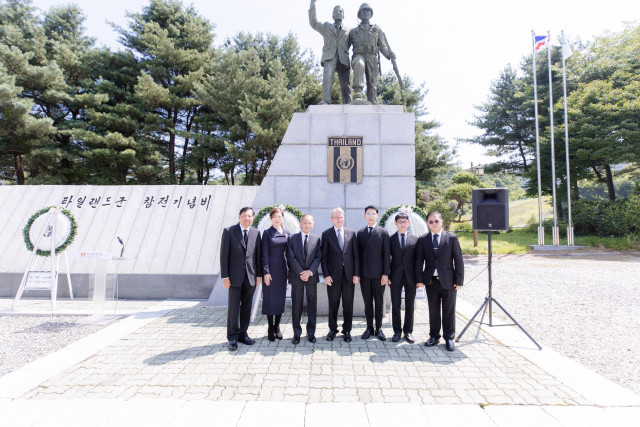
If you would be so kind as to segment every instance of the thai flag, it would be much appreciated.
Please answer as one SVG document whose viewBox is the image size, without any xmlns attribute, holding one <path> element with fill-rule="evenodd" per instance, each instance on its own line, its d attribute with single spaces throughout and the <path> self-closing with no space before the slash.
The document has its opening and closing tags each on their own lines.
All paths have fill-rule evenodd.
<svg viewBox="0 0 640 427">
<path fill-rule="evenodd" d="M 545 45 L 549 38 L 549 36 L 534 36 L 534 50 L 537 51 L 543 46 Z"/>
</svg>

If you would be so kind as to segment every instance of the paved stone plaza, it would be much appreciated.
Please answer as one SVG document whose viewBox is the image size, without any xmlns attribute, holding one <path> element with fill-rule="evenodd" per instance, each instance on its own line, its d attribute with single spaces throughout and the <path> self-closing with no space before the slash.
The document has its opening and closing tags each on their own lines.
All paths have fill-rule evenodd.
<svg viewBox="0 0 640 427">
<path fill-rule="evenodd" d="M 295 347 L 288 338 L 271 343 L 265 338 L 266 318 L 257 318 L 248 334 L 258 339 L 255 346 L 240 345 L 237 353 L 228 352 L 226 336 L 226 309 L 197 306 L 175 310 L 136 331 L 90 358 L 50 379 L 25 395 L 26 398 L 74 398 L 129 399 L 133 397 L 259 401 L 331 402 L 455 404 L 584 405 L 593 403 L 508 347 L 500 345 L 483 333 L 475 342 L 462 341 L 455 352 L 447 352 L 442 345 L 430 348 L 425 347 L 427 314 L 426 302 L 420 301 L 417 308 L 416 343 L 356 339 L 349 344 L 337 338 L 333 343 L 320 338 L 315 345 L 304 339 Z M 285 313 L 283 334 L 289 338 L 293 335 L 288 317 Z M 354 323 L 354 332 L 364 330 L 365 325 L 362 320 Z M 326 329 L 326 317 L 319 320 L 320 330 Z M 465 325 L 459 317 L 458 331 Z"/>
<path fill-rule="evenodd" d="M 303 339 L 298 346 L 292 345 L 288 313 L 283 318 L 285 340 L 268 342 L 264 317 L 259 316 L 248 331 L 257 341 L 254 346 L 241 345 L 235 354 L 226 348 L 226 308 L 205 307 L 201 301 L 165 301 L 125 318 L 80 341 L 0 378 L 0 413 L 10 426 L 33 425 L 181 425 L 208 420 L 210 425 L 346 425 L 352 426 L 386 425 L 395 422 L 423 425 L 448 419 L 448 425 L 610 425 L 634 425 L 640 417 L 640 397 L 591 372 L 546 348 L 541 352 L 515 328 L 471 328 L 459 342 L 457 351 L 447 353 L 442 346 L 426 348 L 427 302 L 419 300 L 416 311 L 415 344 L 362 340 L 355 334 L 364 329 L 362 318 L 354 323 L 354 341 L 349 344 L 337 339 L 332 343 L 320 338 L 314 346 Z M 458 308 L 458 332 L 473 312 L 472 306 L 460 300 Z M 326 318 L 320 319 L 318 335 L 326 328 Z"/>
</svg>

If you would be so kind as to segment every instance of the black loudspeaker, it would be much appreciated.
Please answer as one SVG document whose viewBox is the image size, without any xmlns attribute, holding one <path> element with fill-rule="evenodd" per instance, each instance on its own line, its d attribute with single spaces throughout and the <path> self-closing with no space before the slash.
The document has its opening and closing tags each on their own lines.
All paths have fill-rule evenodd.
<svg viewBox="0 0 640 427">
<path fill-rule="evenodd" d="M 508 189 L 504 188 L 484 188 L 472 190 L 472 226 L 474 230 L 483 231 L 507 231 L 509 228 Z"/>
</svg>

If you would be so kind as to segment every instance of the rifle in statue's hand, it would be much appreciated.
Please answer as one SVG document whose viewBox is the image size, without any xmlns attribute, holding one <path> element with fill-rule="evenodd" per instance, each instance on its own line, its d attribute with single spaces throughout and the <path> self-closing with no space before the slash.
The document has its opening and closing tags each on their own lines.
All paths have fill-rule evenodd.
<svg viewBox="0 0 640 427">
<path fill-rule="evenodd" d="M 391 62 L 399 84 L 401 90 L 404 91 L 405 87 L 396 62 L 395 55 L 391 49 L 385 34 L 383 32 L 383 38 L 384 36 L 385 43 L 390 54 Z"/>
</svg>

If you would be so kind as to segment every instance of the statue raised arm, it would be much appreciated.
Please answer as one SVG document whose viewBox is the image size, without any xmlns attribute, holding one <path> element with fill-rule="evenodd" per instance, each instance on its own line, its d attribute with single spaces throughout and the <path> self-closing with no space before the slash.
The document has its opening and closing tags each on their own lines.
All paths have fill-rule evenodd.
<svg viewBox="0 0 640 427">
<path fill-rule="evenodd" d="M 342 99 L 342 103 L 347 104 L 351 102 L 350 74 L 349 47 L 349 29 L 342 24 L 344 16 L 344 11 L 341 6 L 335 6 L 333 10 L 333 15 L 334 23 L 325 22 L 323 23 L 318 22 L 316 12 L 315 0 L 311 0 L 309 12 L 309 22 L 312 28 L 320 33 L 324 39 L 324 44 L 321 59 L 321 64 L 324 68 L 323 73 L 322 98 L 321 104 L 331 104 L 331 90 L 335 73 L 337 70 L 341 91 Z"/>
</svg>

